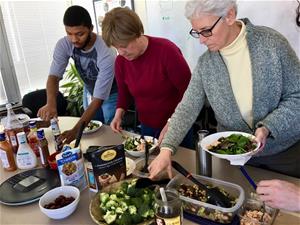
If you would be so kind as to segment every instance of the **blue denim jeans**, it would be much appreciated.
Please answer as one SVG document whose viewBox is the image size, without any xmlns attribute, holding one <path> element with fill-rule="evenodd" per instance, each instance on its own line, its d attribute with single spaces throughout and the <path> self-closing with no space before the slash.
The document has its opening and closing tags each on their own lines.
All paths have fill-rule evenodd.
<svg viewBox="0 0 300 225">
<path fill-rule="evenodd" d="M 110 95 L 108 99 L 104 101 L 101 107 L 102 108 L 99 108 L 93 118 L 94 120 L 98 120 L 108 125 L 109 125 L 114 117 L 116 109 L 117 99 L 117 93 L 114 93 Z M 83 94 L 83 104 L 84 110 L 86 110 L 91 101 L 91 97 L 92 97 L 88 90 L 87 90 L 85 86 L 84 85 Z"/>
<path fill-rule="evenodd" d="M 143 124 L 141 124 L 141 134 L 145 136 L 150 136 L 154 137 L 158 139 L 161 131 L 163 129 L 152 128 L 147 126 Z M 186 148 L 195 149 L 194 144 L 195 144 L 193 138 L 193 126 L 188 132 L 183 140 L 180 145 L 181 146 Z"/>
</svg>

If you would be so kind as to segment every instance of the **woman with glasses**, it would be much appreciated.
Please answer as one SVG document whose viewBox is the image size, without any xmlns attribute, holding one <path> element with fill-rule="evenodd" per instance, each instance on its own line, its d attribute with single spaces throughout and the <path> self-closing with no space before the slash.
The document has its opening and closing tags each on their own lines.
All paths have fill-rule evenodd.
<svg viewBox="0 0 300 225">
<path fill-rule="evenodd" d="M 296 177 L 300 177 L 300 93 L 300 63 L 294 51 L 284 37 L 273 29 L 252 24 L 247 18 L 239 20 L 236 19 L 237 5 L 235 0 L 193 0 L 187 2 L 185 9 L 185 15 L 190 22 L 192 27 L 190 34 L 195 38 L 199 39 L 200 44 L 206 45 L 208 49 L 199 59 L 196 67 L 193 72 L 192 78 L 182 100 L 171 117 L 167 132 L 162 141 L 160 154 L 149 166 L 150 178 L 154 178 L 160 171 L 166 169 L 171 177 L 171 154 L 175 154 L 176 149 L 186 131 L 192 126 L 204 104 L 206 97 L 214 111 L 218 124 L 218 131 L 241 131 L 255 134 L 257 141 L 262 142 L 261 151 L 249 161 L 249 164 L 265 168 Z"/>
<path fill-rule="evenodd" d="M 162 130 L 181 99 L 189 83 L 191 76 L 190 70 L 179 48 L 173 43 L 166 39 L 148 36 L 144 34 L 143 24 L 138 16 L 134 11 L 124 8 L 119 7 L 112 10 L 107 13 L 102 23 L 102 35 L 103 39 L 108 46 L 114 46 L 117 50 L 119 54 L 116 59 L 115 66 L 115 71 L 118 89 L 118 97 L 116 114 L 111 124 L 112 131 L 119 132 L 122 130 L 121 126 L 122 118 L 129 105 L 134 101 L 137 109 L 139 120 L 141 123 L 141 131 L 142 135 L 148 135 L 158 138 Z M 192 132 L 190 131 L 183 145 L 189 147 L 193 147 Z"/>
</svg>

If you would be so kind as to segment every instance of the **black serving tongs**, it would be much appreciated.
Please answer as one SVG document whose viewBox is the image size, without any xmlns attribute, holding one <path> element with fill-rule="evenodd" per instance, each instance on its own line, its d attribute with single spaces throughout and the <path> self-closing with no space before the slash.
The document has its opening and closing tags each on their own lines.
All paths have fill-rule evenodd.
<svg viewBox="0 0 300 225">
<path fill-rule="evenodd" d="M 209 188 L 205 185 L 200 182 L 196 179 L 185 169 L 178 163 L 176 161 L 172 161 L 172 167 L 178 171 L 180 173 L 190 180 L 194 183 L 199 186 L 199 188 L 205 191 L 207 196 L 208 200 L 207 202 L 211 204 L 226 208 L 230 208 L 231 206 L 231 200 L 225 195 L 217 188 Z"/>
<path fill-rule="evenodd" d="M 139 178 L 136 182 L 136 183 L 135 187 L 138 188 L 142 188 L 151 187 L 156 185 L 163 186 L 167 185 L 169 183 L 170 179 L 166 178 L 168 179 L 156 180 L 152 180 L 148 178 Z"/>
<path fill-rule="evenodd" d="M 83 132 L 83 131 L 85 127 L 85 122 L 84 120 L 81 124 L 80 128 L 77 134 L 77 136 L 74 147 L 77 148 L 79 145 Z"/>
</svg>

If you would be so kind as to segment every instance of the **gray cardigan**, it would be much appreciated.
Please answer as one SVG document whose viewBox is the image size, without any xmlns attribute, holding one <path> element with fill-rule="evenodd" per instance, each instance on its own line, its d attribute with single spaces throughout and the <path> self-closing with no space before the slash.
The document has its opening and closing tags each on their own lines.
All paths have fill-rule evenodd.
<svg viewBox="0 0 300 225">
<path fill-rule="evenodd" d="M 300 139 L 300 63 L 298 58 L 286 39 L 280 34 L 271 28 L 260 26 L 255 26 L 247 19 L 242 19 L 246 25 L 247 39 L 249 49 L 252 68 L 253 90 L 253 106 L 254 128 L 264 124 L 271 132 L 271 136 L 268 139 L 263 152 L 257 155 L 272 155 L 284 151 Z M 250 133 L 254 132 L 243 119 L 235 99 L 231 86 L 228 71 L 224 62 L 219 52 L 214 52 L 206 51 L 199 59 L 196 67 L 193 72 L 192 78 L 182 100 L 177 107 L 171 118 L 168 131 L 166 134 L 161 146 L 171 148 L 174 152 L 191 126 L 195 121 L 206 99 L 207 98 L 215 113 L 216 118 L 218 122 L 218 131 L 241 131 Z"/>
</svg>

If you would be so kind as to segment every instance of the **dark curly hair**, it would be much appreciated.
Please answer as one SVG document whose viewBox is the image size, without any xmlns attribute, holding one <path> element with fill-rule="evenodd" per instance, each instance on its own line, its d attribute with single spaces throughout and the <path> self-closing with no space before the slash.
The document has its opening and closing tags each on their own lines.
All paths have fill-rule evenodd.
<svg viewBox="0 0 300 225">
<path fill-rule="evenodd" d="M 88 12 L 85 8 L 82 7 L 77 5 L 72 5 L 74 6 L 71 6 L 66 10 L 63 18 L 63 22 L 65 26 L 71 26 L 69 27 L 76 26 L 84 26 L 90 28 L 92 27 L 92 23 L 91 18 Z"/>
</svg>

